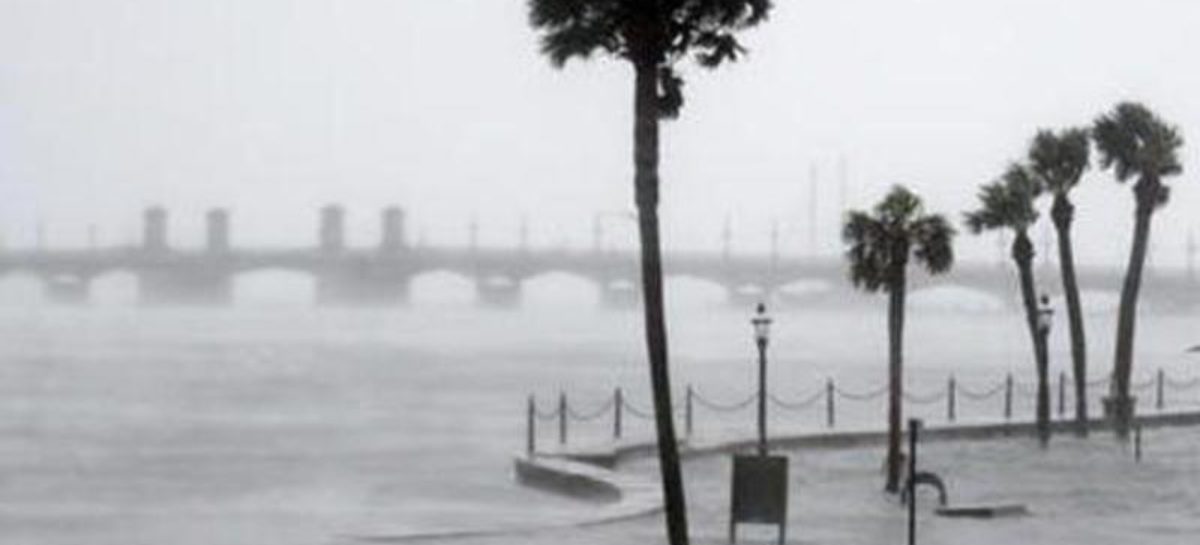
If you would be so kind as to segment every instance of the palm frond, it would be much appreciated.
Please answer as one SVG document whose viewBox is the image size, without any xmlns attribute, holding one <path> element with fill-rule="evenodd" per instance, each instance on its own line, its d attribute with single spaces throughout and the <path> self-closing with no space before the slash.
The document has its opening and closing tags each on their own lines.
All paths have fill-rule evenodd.
<svg viewBox="0 0 1200 545">
<path fill-rule="evenodd" d="M 1038 218 L 1038 213 L 1034 205 L 1034 200 L 1041 192 L 1041 183 L 1038 177 L 1022 165 L 1013 164 L 1001 178 L 981 187 L 978 195 L 979 207 L 964 214 L 964 222 L 972 234 L 979 234 L 985 231 L 1004 228 L 1017 229 L 1024 229 L 1033 224 Z"/>
<path fill-rule="evenodd" d="M 1049 130 L 1040 130 L 1031 143 L 1028 156 L 1031 171 L 1040 178 L 1046 189 L 1057 194 L 1067 194 L 1079 181 L 1084 173 L 1090 166 L 1091 135 L 1088 129 L 1080 128 L 1069 128 L 1056 133 Z"/>
<path fill-rule="evenodd" d="M 953 238 L 957 233 L 944 216 L 937 214 L 921 216 L 913 222 L 910 229 L 913 240 L 913 255 L 926 269 L 930 274 L 940 274 L 948 271 L 954 263 Z"/>
<path fill-rule="evenodd" d="M 1112 112 L 1103 115 L 1095 121 L 1092 133 L 1100 154 L 1100 161 L 1103 168 L 1112 169 L 1118 181 L 1123 182 L 1135 176 L 1145 177 L 1149 176 L 1162 177 L 1175 175 L 1182 172 L 1182 165 L 1179 158 L 1179 151 L 1184 142 L 1178 128 L 1166 123 L 1144 105 L 1132 102 L 1125 102 L 1117 105 Z"/>
</svg>

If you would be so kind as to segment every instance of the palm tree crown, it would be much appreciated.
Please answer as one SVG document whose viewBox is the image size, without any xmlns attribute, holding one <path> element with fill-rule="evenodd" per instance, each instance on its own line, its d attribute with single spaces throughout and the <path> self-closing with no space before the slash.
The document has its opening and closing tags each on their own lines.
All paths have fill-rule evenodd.
<svg viewBox="0 0 1200 545">
<path fill-rule="evenodd" d="M 936 214 L 926 215 L 919 197 L 903 186 L 896 186 L 874 209 L 872 214 L 860 211 L 850 211 L 843 232 L 843 238 L 849 246 L 847 256 L 850 262 L 850 278 L 854 285 L 871 292 L 891 290 L 903 274 L 903 270 L 911 255 L 932 274 L 948 271 L 953 264 L 952 239 L 956 232 L 943 216 Z"/>
<path fill-rule="evenodd" d="M 1164 177 L 1180 174 L 1183 168 L 1178 153 L 1184 142 L 1182 136 L 1177 128 L 1165 122 L 1145 106 L 1137 103 L 1128 102 L 1117 105 L 1111 113 L 1102 116 L 1096 120 L 1093 133 L 1100 155 L 1101 164 L 1104 169 L 1112 168 L 1118 182 L 1124 182 L 1135 176 L 1141 181 L 1156 183 Z M 1155 205 L 1164 204 L 1169 195 L 1163 186 L 1157 195 L 1153 195 Z"/>
<path fill-rule="evenodd" d="M 1025 231 L 1038 219 L 1038 213 L 1034 205 L 1034 200 L 1042 191 L 1040 180 L 1027 168 L 1020 165 L 1012 165 L 1000 179 L 983 186 L 979 192 L 980 208 L 965 214 L 965 222 L 971 232 L 975 234 L 994 229 L 1009 228 L 1019 231 Z"/>
<path fill-rule="evenodd" d="M 673 69 L 678 61 L 693 53 L 699 65 L 712 69 L 736 58 L 745 51 L 736 36 L 736 32 L 756 25 L 766 19 L 772 4 L 769 0 L 530 0 L 530 20 L 533 27 L 542 31 L 541 48 L 555 66 L 561 66 L 571 59 L 587 59 L 598 52 L 639 65 L 651 65 L 659 70 L 660 114 L 666 117 L 676 117 L 683 103 L 682 80 Z"/>
<path fill-rule="evenodd" d="M 1090 134 L 1087 129 L 1073 128 L 1056 133 L 1048 130 L 1039 131 L 1032 142 L 1029 152 L 1029 167 L 1044 185 L 1045 189 L 1056 194 L 1064 194 L 1073 189 L 1090 165 Z"/>
</svg>

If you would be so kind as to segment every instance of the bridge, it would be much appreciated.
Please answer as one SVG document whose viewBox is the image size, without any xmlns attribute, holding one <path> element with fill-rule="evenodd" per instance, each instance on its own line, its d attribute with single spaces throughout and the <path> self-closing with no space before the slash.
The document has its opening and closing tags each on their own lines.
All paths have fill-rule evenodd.
<svg viewBox="0 0 1200 545">
<path fill-rule="evenodd" d="M 224 209 L 210 210 L 206 216 L 206 242 L 204 248 L 188 250 L 168 246 L 168 213 L 158 206 L 144 211 L 142 243 L 130 246 L 73 250 L 34 249 L 0 251 L 0 277 L 23 272 L 41 279 L 47 300 L 64 304 L 87 304 L 91 283 L 97 277 L 122 270 L 137 278 L 139 302 L 148 306 L 186 305 L 216 306 L 233 304 L 233 281 L 238 275 L 266 269 L 301 272 L 315 278 L 317 304 L 337 306 L 402 306 L 409 298 L 411 281 L 421 274 L 444 271 L 472 279 L 480 305 L 508 307 L 520 305 L 523 282 L 548 273 L 563 273 L 587 279 L 597 287 L 603 305 L 619 307 L 635 305 L 639 299 L 639 260 L 635 252 L 606 250 L 531 249 L 525 244 L 509 249 L 481 248 L 473 241 L 465 248 L 414 247 L 406 241 L 404 209 L 392 206 L 381 211 L 379 244 L 367 249 L 346 246 L 344 208 L 329 205 L 321 210 L 316 246 L 307 248 L 234 248 L 231 244 L 230 214 Z M 857 300 L 846 278 L 846 265 L 840 257 L 784 257 L 777 249 L 765 255 L 734 255 L 727 246 L 721 252 L 670 252 L 664 256 L 664 271 L 668 279 L 687 277 L 722 286 L 732 303 L 745 304 L 765 298 L 800 304 L 841 305 Z M 932 277 L 914 267 L 909 277 L 912 293 L 939 286 L 955 286 L 987 294 L 1009 303 L 1017 302 L 1016 276 L 1011 264 L 959 264 L 947 275 Z M 1188 308 L 1200 303 L 1200 284 L 1190 266 L 1185 270 L 1147 270 L 1142 297 L 1156 307 Z M 1115 268 L 1079 267 L 1081 289 L 1117 293 L 1124 273 Z M 1047 292 L 1058 293 L 1061 285 L 1056 267 L 1040 267 L 1038 280 Z M 790 289 L 802 284 L 812 289 Z"/>
</svg>

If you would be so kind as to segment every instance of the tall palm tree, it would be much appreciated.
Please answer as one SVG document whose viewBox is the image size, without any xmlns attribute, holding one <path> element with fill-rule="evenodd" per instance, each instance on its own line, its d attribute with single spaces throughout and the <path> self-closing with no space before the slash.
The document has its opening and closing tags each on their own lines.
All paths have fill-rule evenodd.
<svg viewBox="0 0 1200 545">
<path fill-rule="evenodd" d="M 903 339 L 907 270 L 910 258 L 924 266 L 931 275 L 947 272 L 953 264 L 952 242 L 955 231 L 942 215 L 924 213 L 921 198 L 903 186 L 895 186 L 871 212 L 849 211 L 841 235 L 848 248 L 846 254 L 849 264 L 849 276 L 854 285 L 869 292 L 886 291 L 889 295 L 888 320 L 889 348 L 889 379 L 887 472 L 885 490 L 894 493 L 899 491 L 903 365 Z"/>
<path fill-rule="evenodd" d="M 1035 251 L 1028 232 L 1039 216 L 1033 202 L 1042 190 L 1040 181 L 1029 169 L 1020 165 L 1012 165 L 1000 179 L 983 186 L 978 195 L 980 207 L 965 214 L 965 222 L 969 230 L 975 234 L 997 229 L 1010 229 L 1014 235 L 1011 250 L 1011 256 L 1018 270 L 1020 290 L 1027 324 L 1034 350 L 1037 381 L 1036 415 L 1038 436 L 1043 446 L 1049 442 L 1050 397 L 1048 379 L 1048 356 L 1045 336 L 1039 328 L 1033 262 Z"/>
<path fill-rule="evenodd" d="M 1100 153 L 1101 165 L 1104 169 L 1112 169 L 1118 183 L 1137 178 L 1133 188 L 1135 199 L 1135 218 L 1132 246 L 1120 298 L 1113 375 L 1114 380 L 1111 397 L 1105 400 L 1106 411 L 1113 417 L 1117 436 L 1127 439 L 1133 411 L 1133 403 L 1129 393 L 1138 297 L 1150 236 L 1151 220 L 1155 210 L 1168 202 L 1169 187 L 1163 184 L 1163 178 L 1180 174 L 1183 169 L 1178 155 L 1184 141 L 1178 129 L 1162 120 L 1144 105 L 1125 101 L 1096 120 L 1092 133 Z"/>
<path fill-rule="evenodd" d="M 687 544 L 686 508 L 673 423 L 668 366 L 668 348 L 663 305 L 661 254 L 657 211 L 659 196 L 659 119 L 676 117 L 683 104 L 683 79 L 674 69 L 679 62 L 692 54 L 703 67 L 715 68 L 745 53 L 736 33 L 764 22 L 772 6 L 771 0 L 529 0 L 530 23 L 541 33 L 541 49 L 557 68 L 572 59 L 587 59 L 598 53 L 629 63 L 634 73 L 634 185 L 639 224 L 645 329 L 654 402 L 656 426 L 665 502 L 668 537 L 672 545 Z"/>
<path fill-rule="evenodd" d="M 1071 230 L 1075 209 L 1070 199 L 1070 192 L 1078 183 L 1090 164 L 1090 135 L 1086 128 L 1070 128 L 1057 133 L 1047 130 L 1039 131 L 1032 142 L 1029 152 L 1030 168 L 1053 197 L 1051 216 L 1057 235 L 1060 270 L 1069 322 L 1075 393 L 1076 434 L 1086 437 L 1088 430 L 1086 339 L 1079 289 L 1075 268 Z"/>
</svg>

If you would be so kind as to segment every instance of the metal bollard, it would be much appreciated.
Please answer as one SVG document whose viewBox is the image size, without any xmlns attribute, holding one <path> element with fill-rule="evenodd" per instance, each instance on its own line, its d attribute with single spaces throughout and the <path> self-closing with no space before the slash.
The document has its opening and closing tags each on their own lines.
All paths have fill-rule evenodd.
<svg viewBox="0 0 1200 545">
<path fill-rule="evenodd" d="M 1134 431 L 1135 441 L 1135 462 L 1140 462 L 1142 458 L 1142 426 L 1139 422 L 1139 424 L 1135 425 Z"/>
<path fill-rule="evenodd" d="M 614 439 L 619 440 L 622 438 L 622 422 L 623 400 L 623 393 L 621 388 L 617 387 L 614 392 L 614 404 L 613 429 Z"/>
<path fill-rule="evenodd" d="M 526 453 L 528 457 L 533 457 L 536 451 L 536 407 L 535 400 L 533 395 L 529 395 L 527 401 L 526 422 L 527 426 L 526 441 Z"/>
<path fill-rule="evenodd" d="M 694 428 L 694 419 L 693 404 L 694 392 L 692 387 L 689 383 L 686 390 L 685 405 L 685 428 L 687 437 L 692 437 Z"/>
<path fill-rule="evenodd" d="M 916 507 L 917 499 L 915 494 L 916 479 L 918 435 L 922 424 L 921 420 L 917 419 L 909 419 L 909 438 L 910 446 L 907 490 L 908 498 L 908 545 L 915 545 L 916 541 Z"/>
<path fill-rule="evenodd" d="M 1006 376 L 1005 388 L 1004 411 L 1004 417 L 1006 421 L 1011 420 L 1012 414 L 1013 388 L 1014 384 L 1012 374 L 1010 373 Z"/>
<path fill-rule="evenodd" d="M 1164 387 L 1165 377 L 1164 372 L 1161 368 L 1157 370 L 1156 383 L 1156 407 L 1158 411 L 1163 411 L 1165 403 L 1164 396 Z"/>
<path fill-rule="evenodd" d="M 1060 372 L 1058 388 L 1058 415 L 1062 418 L 1065 414 L 1065 408 L 1066 384 L 1067 378 L 1065 372 Z"/>
<path fill-rule="evenodd" d="M 567 404 L 567 399 L 565 393 L 560 392 L 559 405 L 559 445 L 565 445 L 567 441 L 567 419 L 568 415 Z"/>
<path fill-rule="evenodd" d="M 836 423 L 835 406 L 835 388 L 833 380 L 831 378 L 826 381 L 826 419 L 828 428 L 834 428 Z"/>
<path fill-rule="evenodd" d="M 957 388 L 955 375 L 951 375 L 948 382 L 947 391 L 947 417 L 949 422 L 956 422 L 956 394 Z"/>
</svg>

